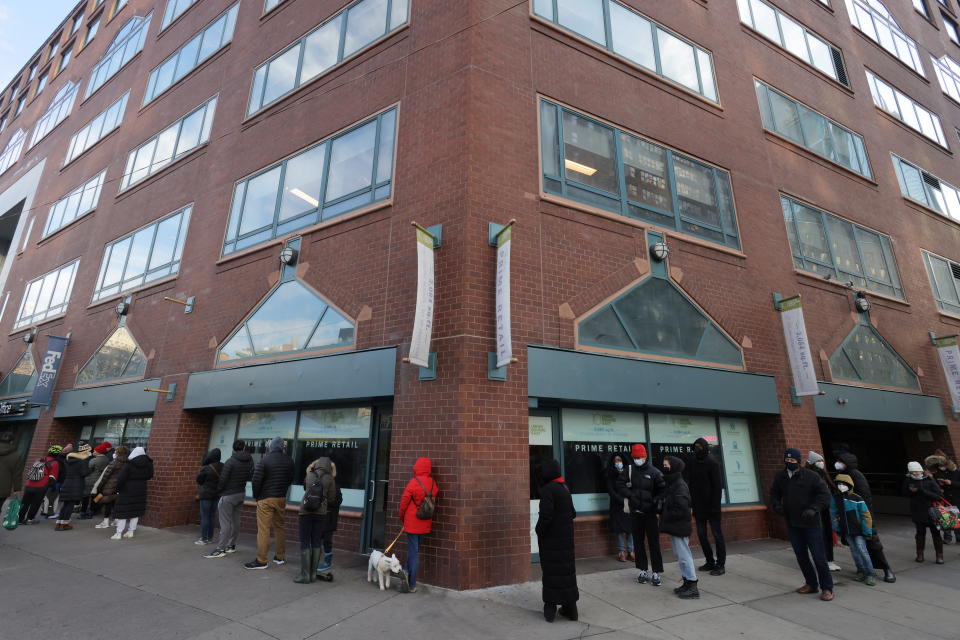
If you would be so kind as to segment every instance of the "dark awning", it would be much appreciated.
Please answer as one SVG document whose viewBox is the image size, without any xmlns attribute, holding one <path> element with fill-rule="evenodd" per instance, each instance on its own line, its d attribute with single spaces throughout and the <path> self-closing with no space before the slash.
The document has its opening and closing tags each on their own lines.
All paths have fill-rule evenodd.
<svg viewBox="0 0 960 640">
<path fill-rule="evenodd" d="M 934 396 L 832 383 L 819 382 L 820 389 L 826 394 L 814 397 L 817 418 L 823 418 L 881 422 L 888 422 L 932 426 L 946 426 L 945 414 L 940 399 Z"/>
</svg>

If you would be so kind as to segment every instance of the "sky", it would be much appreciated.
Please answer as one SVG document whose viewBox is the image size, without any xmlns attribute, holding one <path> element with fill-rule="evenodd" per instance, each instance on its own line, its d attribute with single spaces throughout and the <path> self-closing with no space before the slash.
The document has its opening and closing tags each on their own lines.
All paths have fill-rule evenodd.
<svg viewBox="0 0 960 640">
<path fill-rule="evenodd" d="M 74 0 L 0 0 L 0 89 L 7 86 L 13 75 L 27 63 L 30 56 L 41 46 L 78 2 Z"/>
</svg>

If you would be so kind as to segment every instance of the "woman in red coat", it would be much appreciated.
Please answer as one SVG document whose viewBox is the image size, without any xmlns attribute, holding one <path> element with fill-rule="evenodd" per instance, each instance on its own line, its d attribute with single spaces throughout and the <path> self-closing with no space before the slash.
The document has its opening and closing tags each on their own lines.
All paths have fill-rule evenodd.
<svg viewBox="0 0 960 640">
<path fill-rule="evenodd" d="M 417 516 L 417 512 L 428 493 L 435 499 L 438 494 L 438 486 L 431 476 L 432 464 L 430 458 L 420 457 L 413 466 L 414 477 L 410 479 L 402 495 L 398 514 L 407 535 L 407 559 L 405 567 L 409 578 L 410 591 L 415 593 L 419 549 L 422 536 L 431 532 L 432 519 L 421 519 Z"/>
</svg>

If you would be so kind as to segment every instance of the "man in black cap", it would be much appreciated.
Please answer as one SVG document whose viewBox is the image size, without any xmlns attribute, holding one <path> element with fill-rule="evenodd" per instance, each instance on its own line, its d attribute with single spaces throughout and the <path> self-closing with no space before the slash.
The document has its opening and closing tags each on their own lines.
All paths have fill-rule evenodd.
<svg viewBox="0 0 960 640">
<path fill-rule="evenodd" d="M 802 594 L 821 592 L 820 599 L 824 601 L 834 600 L 832 576 L 828 567 L 822 534 L 820 511 L 829 508 L 831 498 L 829 490 L 821 477 L 813 471 L 800 466 L 802 455 L 798 449 L 787 448 L 784 455 L 785 468 L 777 473 L 771 488 L 771 508 L 785 518 L 790 541 L 806 583 L 795 591 Z"/>
<path fill-rule="evenodd" d="M 688 482 L 692 500 L 692 509 L 695 520 L 699 541 L 706 560 L 699 570 L 716 576 L 725 574 L 726 547 L 721 525 L 721 503 L 723 487 L 723 481 L 719 462 L 711 455 L 709 442 L 703 437 L 696 439 L 694 446 L 695 460 L 688 466 L 689 476 Z M 713 532 L 717 553 L 715 557 L 708 536 L 707 528 L 708 523 Z"/>
</svg>

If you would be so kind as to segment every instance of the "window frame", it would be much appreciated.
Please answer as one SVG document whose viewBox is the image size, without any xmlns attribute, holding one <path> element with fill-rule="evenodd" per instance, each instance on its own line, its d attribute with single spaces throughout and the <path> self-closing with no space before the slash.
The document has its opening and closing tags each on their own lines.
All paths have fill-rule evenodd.
<svg viewBox="0 0 960 640">
<path fill-rule="evenodd" d="M 958 206 L 956 216 L 952 215 L 948 206 L 946 211 L 940 211 L 937 199 L 931 192 L 933 188 L 932 181 L 936 181 L 938 189 L 942 192 L 944 186 L 949 188 L 960 203 L 960 189 L 945 181 L 916 164 L 905 159 L 898 155 L 891 152 L 891 156 L 902 197 L 910 201 L 918 204 L 936 213 L 944 218 L 960 224 L 960 206 Z M 903 165 L 907 165 L 920 173 L 920 182 L 923 186 L 925 200 L 921 201 L 912 196 L 908 187 L 908 182 L 904 173 Z M 943 202 L 946 206 L 946 198 Z"/>
<path fill-rule="evenodd" d="M 8 169 L 19 161 L 26 141 L 26 130 L 22 129 L 18 129 L 8 140 L 6 145 L 0 153 L 0 175 L 7 171 Z"/>
<path fill-rule="evenodd" d="M 950 147 L 947 141 L 940 115 L 932 111 L 910 96 L 868 69 L 865 69 L 870 92 L 875 107 L 921 137 L 950 152 Z M 914 111 L 914 116 L 919 124 L 920 119 L 916 112 L 919 110 L 929 115 L 939 135 L 938 139 L 931 138 L 922 129 L 922 125 L 919 129 L 909 124 L 903 117 L 900 105 L 900 96 L 911 105 Z M 881 83 L 889 90 L 894 93 L 897 113 L 893 113 L 881 104 L 883 100 L 881 93 L 876 87 L 877 83 Z"/>
<path fill-rule="evenodd" d="M 123 122 L 130 92 L 128 91 L 82 126 L 72 137 L 68 146 L 63 168 L 80 157 L 121 126 Z M 85 148 L 77 152 L 75 142 L 79 140 L 80 133 L 88 129 L 100 116 L 104 117 L 98 138 L 90 144 L 89 135 L 90 131 L 86 131 L 86 135 L 84 139 Z M 106 115 L 118 104 L 120 105 L 116 121 L 110 130 L 105 130 L 106 119 Z"/>
<path fill-rule="evenodd" d="M 164 7 L 164 12 L 161 20 L 160 33 L 164 32 L 167 28 L 175 22 L 191 8 L 198 4 L 199 0 L 188 0 L 188 4 L 184 5 L 179 11 L 175 10 L 180 7 L 181 0 L 167 0 L 166 4 Z M 170 11 L 172 6 L 175 11 Z"/>
<path fill-rule="evenodd" d="M 26 327 L 38 325 L 66 314 L 72 294 L 72 289 L 76 281 L 76 276 L 79 269 L 81 258 L 77 257 L 31 280 L 24 284 L 21 302 L 14 324 L 14 332 Z M 38 297 L 42 291 L 44 282 L 47 277 L 55 277 L 50 297 L 47 301 L 48 305 L 44 310 L 38 313 L 35 306 L 38 300 L 34 300 L 34 311 L 26 320 L 23 315 L 31 286 L 38 282 L 40 288 L 37 293 Z M 49 303 L 57 287 L 61 273 L 68 268 L 72 268 L 65 294 L 64 301 L 60 304 L 50 307 Z"/>
<path fill-rule="evenodd" d="M 45 112 L 37 119 L 28 149 L 33 148 L 70 116 L 76 103 L 76 98 L 79 92 L 80 84 L 68 82 L 62 86 Z M 42 134 L 38 135 L 49 118 L 55 120 Z M 67 94 L 63 93 L 64 89 L 68 89 Z M 66 112 L 62 111 L 66 107 Z"/>
<path fill-rule="evenodd" d="M 107 170 L 105 169 L 79 185 L 51 204 L 41 235 L 42 240 L 54 234 L 96 210 L 105 180 Z M 64 215 L 60 216 L 61 222 L 56 228 L 51 228 L 51 223 L 53 219 L 54 211 L 61 202 L 65 202 L 63 209 L 65 215 L 70 198 L 76 194 L 80 194 L 77 204 L 77 212 L 68 223 L 63 223 Z M 88 190 L 88 185 L 95 181 L 99 183 L 94 187 L 95 193 L 91 207 L 85 210 L 80 211 L 80 204 L 83 199 L 83 193 Z"/>
<path fill-rule="evenodd" d="M 102 13 L 91 18 L 87 23 L 86 30 L 82 45 L 83 48 L 87 47 L 95 38 L 98 35 L 102 16 Z"/>
<path fill-rule="evenodd" d="M 153 15 L 152 11 L 143 16 L 132 16 L 117 32 L 101 58 L 93 66 L 90 71 L 90 76 L 85 93 L 84 100 L 88 99 L 124 69 L 135 58 L 141 53 L 146 43 L 146 38 Z M 114 60 L 119 54 L 121 62 L 111 73 L 110 69 Z M 132 42 L 137 42 L 132 53 L 127 58 L 127 49 Z M 125 34 L 124 30 L 136 20 L 136 22 Z M 106 75 L 100 76 L 100 70 L 106 68 Z M 118 38 L 122 33 L 123 37 L 118 41 Z"/>
<path fill-rule="evenodd" d="M 935 272 L 932 267 L 931 259 L 939 260 L 946 263 L 948 271 L 950 271 L 952 276 L 954 266 L 960 271 L 960 264 L 938 254 L 921 248 L 921 252 L 931 287 L 932 294 L 940 312 L 956 316 L 960 316 L 960 304 L 955 303 L 945 300 L 940 294 L 941 287 Z M 956 277 L 952 277 L 950 282 L 945 285 L 953 288 L 958 300 L 960 300 L 960 281 Z M 945 306 L 953 307 L 951 309 L 944 308 Z"/>
<path fill-rule="evenodd" d="M 896 21 L 887 8 L 888 17 L 880 14 L 867 0 L 845 0 L 849 19 L 854 29 L 865 36 L 871 41 L 897 60 L 922 77 L 926 78 L 920 53 L 919 47 L 916 41 L 909 37 Z M 860 14 L 857 10 L 858 8 L 867 13 L 871 21 L 873 30 L 877 37 L 875 38 L 860 25 Z M 910 53 L 911 62 L 909 63 L 902 58 L 897 51 L 897 37 L 904 40 Z M 887 28 L 894 47 L 894 52 L 887 48 L 879 34 L 878 23 Z M 879 3 L 886 9 L 881 0 L 873 0 Z"/>
</svg>

